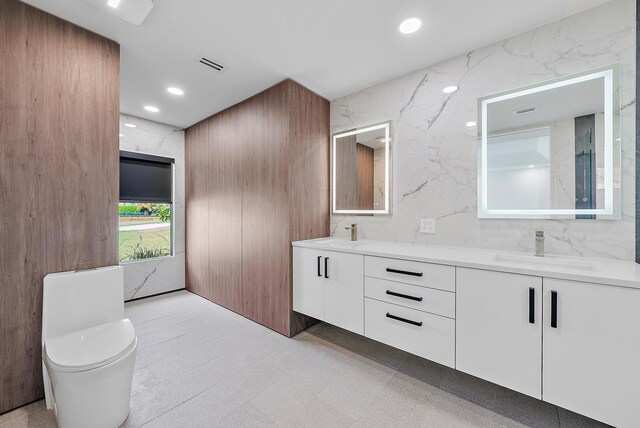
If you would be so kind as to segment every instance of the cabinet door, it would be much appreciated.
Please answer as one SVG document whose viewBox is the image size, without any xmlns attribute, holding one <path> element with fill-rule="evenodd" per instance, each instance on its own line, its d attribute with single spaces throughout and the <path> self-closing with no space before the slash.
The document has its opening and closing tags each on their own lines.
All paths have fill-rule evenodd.
<svg viewBox="0 0 640 428">
<path fill-rule="evenodd" d="M 462 268 L 457 268 L 456 295 L 456 369 L 539 399 L 541 398 L 542 303 L 542 278 L 538 277 Z"/>
<path fill-rule="evenodd" d="M 324 320 L 325 312 L 325 295 L 323 270 L 324 262 L 324 251 L 297 247 L 293 249 L 293 310 L 320 320 Z"/>
<path fill-rule="evenodd" d="M 325 251 L 323 262 L 323 267 L 326 259 L 325 284 L 325 321 L 332 324 L 359 334 L 364 334 L 364 259 L 363 255 Z"/>
<path fill-rule="evenodd" d="M 618 427 L 640 427 L 640 407 L 638 403 L 640 392 L 640 290 L 558 280 L 544 279 L 544 349 L 543 400 Z M 555 293 L 555 309 L 552 303 L 552 293 Z M 555 322 L 552 327 L 552 316 L 555 315 Z"/>
</svg>

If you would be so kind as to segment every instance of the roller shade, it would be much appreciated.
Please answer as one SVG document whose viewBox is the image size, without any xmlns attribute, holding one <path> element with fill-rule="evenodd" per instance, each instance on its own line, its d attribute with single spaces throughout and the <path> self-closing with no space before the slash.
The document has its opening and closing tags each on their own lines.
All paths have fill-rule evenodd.
<svg viewBox="0 0 640 428">
<path fill-rule="evenodd" d="M 132 152 L 120 151 L 120 202 L 141 202 L 164 203 L 172 203 L 173 164 L 175 159 Z"/>
</svg>

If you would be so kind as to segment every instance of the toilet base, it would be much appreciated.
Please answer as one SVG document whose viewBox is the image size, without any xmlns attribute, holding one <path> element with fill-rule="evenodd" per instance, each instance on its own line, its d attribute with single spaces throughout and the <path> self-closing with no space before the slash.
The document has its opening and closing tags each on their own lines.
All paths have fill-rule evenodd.
<svg viewBox="0 0 640 428">
<path fill-rule="evenodd" d="M 48 409 L 51 402 L 60 428 L 115 428 L 121 425 L 126 419 L 129 413 L 132 382 L 137 348 L 137 337 L 135 346 L 126 354 L 116 361 L 101 367 L 85 371 L 75 372 L 63 372 L 49 366 L 45 360 L 46 374 L 49 378 L 50 388 L 45 388 Z"/>
</svg>

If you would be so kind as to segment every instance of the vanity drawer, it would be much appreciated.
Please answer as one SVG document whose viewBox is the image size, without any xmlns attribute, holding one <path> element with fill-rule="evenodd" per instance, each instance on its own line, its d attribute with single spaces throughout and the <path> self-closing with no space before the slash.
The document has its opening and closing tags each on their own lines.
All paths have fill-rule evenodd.
<svg viewBox="0 0 640 428">
<path fill-rule="evenodd" d="M 453 292 L 455 291 L 455 267 L 442 265 L 372 256 L 365 256 L 365 275 L 371 277 L 406 283 Z"/>
<path fill-rule="evenodd" d="M 365 336 L 374 340 L 378 341 L 441 364 L 455 368 L 455 321 L 452 319 L 368 298 L 365 298 Z"/>
<path fill-rule="evenodd" d="M 455 318 L 455 293 L 391 281 L 375 278 L 365 277 L 365 296 L 371 298 L 447 317 L 451 318 Z"/>
</svg>

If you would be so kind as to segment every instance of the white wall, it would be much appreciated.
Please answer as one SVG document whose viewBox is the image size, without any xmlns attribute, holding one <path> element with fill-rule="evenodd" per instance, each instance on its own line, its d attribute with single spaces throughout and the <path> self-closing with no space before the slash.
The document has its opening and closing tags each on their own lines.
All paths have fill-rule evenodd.
<svg viewBox="0 0 640 428">
<path fill-rule="evenodd" d="M 174 158 L 175 162 L 173 237 L 174 252 L 172 256 L 144 261 L 124 262 L 125 300 L 147 296 L 173 290 L 185 288 L 185 176 L 184 153 L 184 131 L 165 125 L 131 116 L 120 114 L 120 132 L 125 135 L 120 138 L 120 150 L 134 151 Z M 124 123 L 133 123 L 137 128 L 124 127 Z"/>
<path fill-rule="evenodd" d="M 546 250 L 551 253 L 634 260 L 635 148 L 634 99 L 635 87 L 635 2 L 631 0 L 614 0 L 609 3 L 453 59 L 336 100 L 331 103 L 331 130 L 335 132 L 389 120 L 393 120 L 393 216 L 359 217 L 332 216 L 332 235 L 347 236 L 344 226 L 353 222 L 358 222 L 362 238 L 523 251 L 534 251 L 534 230 L 546 230 Z M 477 121 L 477 98 L 615 63 L 621 64 L 622 140 L 622 219 L 618 221 L 590 220 L 477 220 L 476 177 L 476 129 L 464 126 L 467 121 Z M 419 217 L 436 217 L 436 235 L 419 234 Z M 452 84 L 459 86 L 459 91 L 449 95 L 442 93 L 442 88 Z"/>
</svg>

